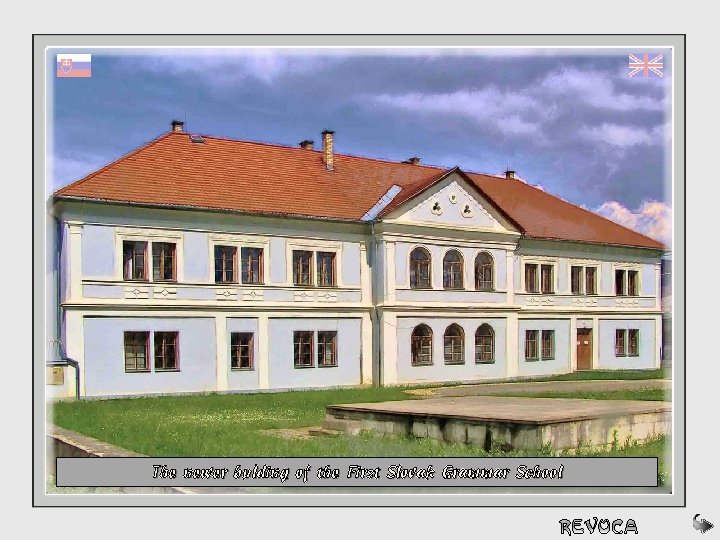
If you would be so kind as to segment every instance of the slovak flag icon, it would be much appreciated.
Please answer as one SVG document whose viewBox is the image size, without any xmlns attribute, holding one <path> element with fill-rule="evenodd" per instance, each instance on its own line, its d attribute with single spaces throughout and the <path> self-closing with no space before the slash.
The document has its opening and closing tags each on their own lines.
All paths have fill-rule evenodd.
<svg viewBox="0 0 720 540">
<path fill-rule="evenodd" d="M 56 77 L 91 77 L 91 54 L 57 54 L 56 69 Z"/>
</svg>

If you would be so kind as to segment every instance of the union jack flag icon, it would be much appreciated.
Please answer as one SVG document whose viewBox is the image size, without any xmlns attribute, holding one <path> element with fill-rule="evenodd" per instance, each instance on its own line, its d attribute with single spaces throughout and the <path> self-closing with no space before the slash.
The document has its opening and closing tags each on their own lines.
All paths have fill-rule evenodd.
<svg viewBox="0 0 720 540">
<path fill-rule="evenodd" d="M 629 56 L 629 77 L 633 77 L 642 71 L 644 77 L 648 77 L 651 72 L 659 77 L 663 77 L 663 54 L 659 54 L 653 58 L 649 60 L 649 56 L 646 52 L 641 60 L 638 56 L 631 54 Z"/>
</svg>

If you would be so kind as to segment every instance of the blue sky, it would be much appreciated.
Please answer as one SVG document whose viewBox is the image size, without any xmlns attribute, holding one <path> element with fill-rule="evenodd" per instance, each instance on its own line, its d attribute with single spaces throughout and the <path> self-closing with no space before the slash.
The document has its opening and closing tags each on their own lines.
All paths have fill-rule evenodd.
<svg viewBox="0 0 720 540">
<path fill-rule="evenodd" d="M 171 118 L 186 119 L 188 131 L 226 137 L 293 145 L 307 137 L 319 143 L 322 129 L 334 129 L 337 152 L 399 160 L 419 155 L 425 163 L 495 174 L 512 167 L 525 181 L 659 239 L 670 242 L 669 160 L 670 156 L 671 57 L 668 50 L 395 49 L 161 49 L 125 51 L 82 50 L 92 53 L 92 78 L 54 79 L 55 52 L 50 50 L 48 66 L 53 84 L 52 117 L 52 190 L 68 184 L 168 130 Z M 628 53 L 664 53 L 665 77 L 628 77 Z"/>
</svg>

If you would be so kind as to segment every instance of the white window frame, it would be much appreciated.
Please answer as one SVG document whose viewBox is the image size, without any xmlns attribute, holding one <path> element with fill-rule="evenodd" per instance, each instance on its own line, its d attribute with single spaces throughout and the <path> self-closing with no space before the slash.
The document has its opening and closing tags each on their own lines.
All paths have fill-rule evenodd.
<svg viewBox="0 0 720 540">
<path fill-rule="evenodd" d="M 245 287 L 252 288 L 261 287 L 267 284 L 269 280 L 270 248 L 270 238 L 244 235 L 221 234 L 210 234 L 209 245 L 209 262 L 208 283 L 220 286 Z M 215 269 L 214 250 L 216 245 L 235 247 L 237 251 L 236 261 L 237 282 L 233 283 L 215 283 Z M 246 284 L 242 283 L 241 267 L 241 250 L 243 247 L 248 248 L 258 248 L 263 249 L 263 284 Z"/>
<path fill-rule="evenodd" d="M 535 257 L 537 256 L 528 257 L 522 256 L 520 268 L 521 276 L 521 293 L 525 294 L 542 295 L 557 295 L 559 287 L 558 272 L 559 262 L 557 258 L 543 257 Z M 537 293 L 528 292 L 526 288 L 525 273 L 525 264 L 535 264 L 538 266 L 537 271 Z M 549 293 L 542 293 L 542 265 L 549 265 L 553 267 L 553 292 Z"/>
<path fill-rule="evenodd" d="M 339 288 L 344 287 L 342 268 L 342 242 L 313 239 L 288 239 L 286 242 L 286 285 L 299 289 L 305 288 L 318 289 Z M 312 251 L 311 265 L 312 283 L 309 285 L 295 285 L 293 277 L 293 251 Z M 317 265 L 317 252 L 329 252 L 335 254 L 335 284 L 333 287 L 325 286 L 318 286 Z"/>
<path fill-rule="evenodd" d="M 184 261 L 183 236 L 182 232 L 175 231 L 148 229 L 116 228 L 115 235 L 115 263 L 114 272 L 116 281 L 131 283 L 124 279 L 123 268 L 123 245 L 125 241 L 143 242 L 147 243 L 146 261 L 148 274 L 148 279 L 141 281 L 132 281 L 132 283 L 159 283 L 163 284 L 184 282 Z M 153 281 L 152 243 L 175 243 L 175 281 L 162 280 Z"/>
<path fill-rule="evenodd" d="M 595 294 L 590 296 L 600 296 L 601 270 L 601 265 L 600 261 L 583 259 L 568 259 L 568 273 L 567 290 L 571 296 L 587 296 L 586 283 L 586 269 L 590 267 L 595 269 Z M 572 266 L 578 266 L 582 267 L 581 292 L 575 295 L 572 291 Z"/>
<path fill-rule="evenodd" d="M 611 295 L 619 298 L 630 297 L 627 293 L 629 289 L 628 284 L 629 286 L 628 276 L 629 278 L 628 270 L 637 272 L 637 295 L 631 297 L 631 298 L 643 296 L 642 293 L 643 287 L 642 276 L 642 265 L 629 263 L 613 263 L 612 270 L 612 291 Z M 615 280 L 616 270 L 625 270 L 625 295 L 618 295 L 616 291 L 616 284 Z"/>
</svg>

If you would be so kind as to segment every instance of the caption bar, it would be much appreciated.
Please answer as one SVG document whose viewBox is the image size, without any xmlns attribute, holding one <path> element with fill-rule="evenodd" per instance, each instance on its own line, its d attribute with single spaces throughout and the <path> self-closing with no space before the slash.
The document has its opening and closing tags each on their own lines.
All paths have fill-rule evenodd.
<svg viewBox="0 0 720 540">
<path fill-rule="evenodd" d="M 579 457 L 557 458 L 256 458 L 149 458 L 57 458 L 56 466 L 58 487 L 291 487 L 434 487 L 500 486 L 607 487 L 657 487 L 657 458 L 585 458 Z"/>
</svg>

